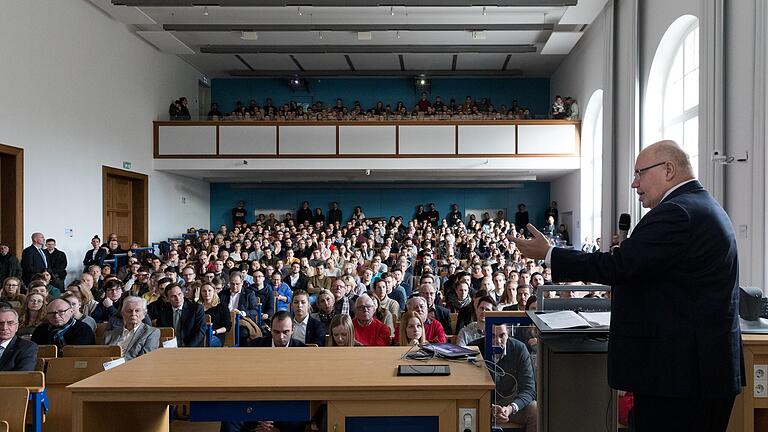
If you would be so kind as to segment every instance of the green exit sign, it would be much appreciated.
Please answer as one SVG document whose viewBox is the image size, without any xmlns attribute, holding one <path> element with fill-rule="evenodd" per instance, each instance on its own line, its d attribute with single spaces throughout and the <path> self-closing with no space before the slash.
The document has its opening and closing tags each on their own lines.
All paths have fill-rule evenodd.
<svg viewBox="0 0 768 432">
<path fill-rule="evenodd" d="M 123 169 L 130 170 L 132 165 L 131 162 L 124 161 L 122 164 L 123 168 Z"/>
</svg>

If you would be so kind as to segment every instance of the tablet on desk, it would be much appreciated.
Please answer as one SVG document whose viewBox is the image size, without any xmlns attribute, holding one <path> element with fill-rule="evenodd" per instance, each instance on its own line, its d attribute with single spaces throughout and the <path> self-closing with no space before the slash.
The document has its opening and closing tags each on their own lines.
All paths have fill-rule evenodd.
<svg viewBox="0 0 768 432">
<path fill-rule="evenodd" d="M 449 365 L 398 365 L 398 376 L 446 376 L 450 375 L 450 370 Z"/>
</svg>

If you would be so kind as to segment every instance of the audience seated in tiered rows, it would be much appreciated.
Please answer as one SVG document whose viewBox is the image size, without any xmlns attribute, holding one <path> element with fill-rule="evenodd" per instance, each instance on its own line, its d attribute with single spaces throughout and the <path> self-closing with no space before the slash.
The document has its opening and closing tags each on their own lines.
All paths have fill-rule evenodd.
<svg viewBox="0 0 768 432">
<path fill-rule="evenodd" d="M 491 310 L 523 310 L 536 308 L 535 288 L 551 283 L 551 271 L 520 255 L 509 238 L 524 236 L 529 217 L 524 204 L 520 204 L 513 224 L 501 210 L 493 219 L 487 212 L 479 221 L 473 214 L 465 221 L 456 204 L 444 219 L 432 204 L 420 207 L 408 223 L 401 217 L 367 218 L 359 206 L 346 221 L 337 203 L 333 203 L 327 215 L 304 202 L 298 211 L 279 220 L 273 215 L 259 214 L 249 223 L 244 201 L 232 210 L 232 226 L 222 225 L 217 232 L 193 232 L 182 240 L 163 241 L 158 255 L 122 249 L 113 233 L 104 244 L 95 236 L 83 260 L 84 273 L 67 285 L 63 295 L 55 285 L 58 273 L 50 269 L 55 254 L 66 263 L 66 254 L 55 249 L 55 241 L 35 232 L 19 263 L 6 247 L 0 249 L 4 273 L 0 307 L 18 312 L 1 316 L 15 322 L 14 338 L 58 346 L 95 344 L 95 327 L 104 326 L 103 344 L 119 345 L 128 360 L 160 347 L 160 327 L 173 327 L 178 347 L 222 346 L 235 325 L 231 316 L 240 316 L 240 344 L 246 346 L 362 346 L 403 345 L 453 341 L 462 345 L 479 344 L 485 335 L 484 314 Z M 516 361 L 505 362 L 520 381 L 531 375 L 538 341 L 535 331 L 517 329 L 507 351 Z M 496 418 L 522 422 L 535 430 L 535 389 L 528 394 L 495 409 Z M 564 224 L 557 229 L 557 202 L 543 212 L 548 224 L 543 229 L 553 243 L 568 241 Z M 210 315 L 213 337 L 206 336 L 204 315 Z M 106 259 L 120 262 L 116 273 Z"/>
</svg>

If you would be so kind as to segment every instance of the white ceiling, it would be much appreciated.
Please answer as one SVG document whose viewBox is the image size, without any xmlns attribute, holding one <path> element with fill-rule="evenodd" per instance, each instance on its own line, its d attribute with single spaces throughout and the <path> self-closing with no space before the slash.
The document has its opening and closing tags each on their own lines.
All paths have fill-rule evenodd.
<svg viewBox="0 0 768 432">
<path fill-rule="evenodd" d="M 327 74 L 354 74 L 343 53 L 287 53 L 295 46 L 308 46 L 314 49 L 333 46 L 338 47 L 387 46 L 387 53 L 347 53 L 355 71 L 381 71 L 382 75 L 395 73 L 404 75 L 420 73 L 444 74 L 503 73 L 505 61 L 507 73 L 514 71 L 524 77 L 549 77 L 603 7 L 608 0 L 579 0 L 576 6 L 508 7 L 480 6 L 458 7 L 300 7 L 295 6 L 277 7 L 230 7 L 208 6 L 151 7 L 115 6 L 111 0 L 88 0 L 117 20 L 126 24 L 161 51 L 178 55 L 210 78 L 225 77 L 257 73 L 278 76 L 322 71 Z M 366 25 L 386 25 L 385 29 L 374 30 L 370 41 L 358 41 L 356 30 L 334 29 L 334 25 L 354 25 L 366 32 Z M 484 38 L 473 38 L 471 30 L 484 30 L 491 25 L 518 25 L 512 30 L 486 30 Z M 403 46 L 428 46 L 443 53 L 418 53 L 398 51 Z M 255 27 L 259 38 L 254 41 L 241 40 L 239 29 Z M 454 46 L 491 48 L 494 52 L 480 53 L 457 49 L 452 52 Z M 248 47 L 278 48 L 278 53 L 248 53 Z M 235 47 L 225 54 L 201 53 L 201 49 L 215 50 L 223 47 Z M 313 26 L 292 31 L 278 31 L 285 25 Z M 450 29 L 425 29 L 431 25 L 455 25 Z M 174 0 L 151 0 L 151 4 L 173 4 Z M 177 31 L 164 26 L 194 25 Z M 522 48 L 536 50 L 529 53 L 515 52 Z M 258 25 L 270 25 L 271 29 L 258 29 Z M 401 71 L 400 54 L 405 71 Z"/>
</svg>

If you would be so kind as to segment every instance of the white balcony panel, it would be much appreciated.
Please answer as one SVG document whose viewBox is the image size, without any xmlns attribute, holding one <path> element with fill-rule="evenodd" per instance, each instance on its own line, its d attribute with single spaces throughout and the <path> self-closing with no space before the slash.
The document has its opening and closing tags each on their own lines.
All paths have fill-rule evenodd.
<svg viewBox="0 0 768 432">
<path fill-rule="evenodd" d="M 458 133 L 458 146 L 459 154 L 479 154 L 483 155 L 504 154 L 515 154 L 515 125 L 460 125 Z"/>
<path fill-rule="evenodd" d="M 429 126 L 400 126 L 399 130 L 400 136 L 400 154 L 455 154 L 455 126 L 451 125 L 443 125 Z"/>
<path fill-rule="evenodd" d="M 336 153 L 336 126 L 280 126 L 279 133 L 279 148 L 280 154 L 285 155 L 293 154 L 298 155 L 308 154 L 315 155 L 332 155 Z"/>
<path fill-rule="evenodd" d="M 396 146 L 395 140 L 396 126 L 339 126 L 339 154 L 395 154 Z"/>
<path fill-rule="evenodd" d="M 219 153 L 223 155 L 276 155 L 276 142 L 277 126 L 248 126 L 220 126 L 220 132 Z"/>
<path fill-rule="evenodd" d="M 573 154 L 577 153 L 576 132 L 576 125 L 519 125 L 518 136 L 519 141 L 518 146 L 518 154 Z"/>
<path fill-rule="evenodd" d="M 216 126 L 159 126 L 159 142 L 158 146 L 160 155 L 216 155 Z"/>
</svg>

